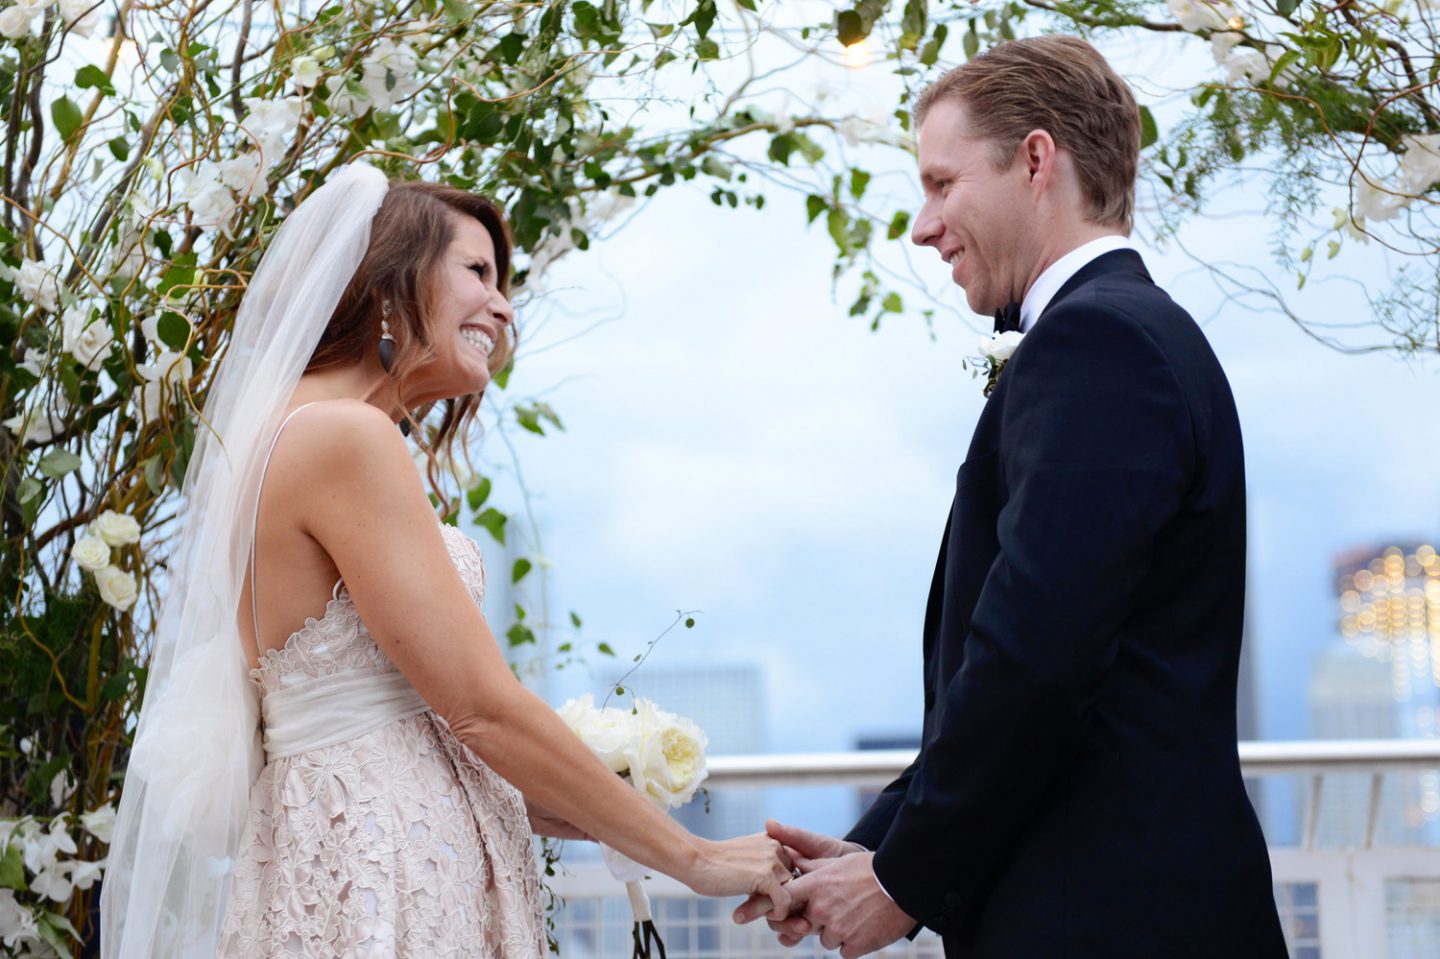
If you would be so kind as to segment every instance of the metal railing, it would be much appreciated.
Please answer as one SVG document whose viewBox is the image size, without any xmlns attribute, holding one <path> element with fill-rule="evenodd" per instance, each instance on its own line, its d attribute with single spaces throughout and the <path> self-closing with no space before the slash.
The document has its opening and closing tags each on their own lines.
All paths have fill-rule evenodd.
<svg viewBox="0 0 1440 959">
<path fill-rule="evenodd" d="M 1382 803 L 1382 786 L 1393 773 L 1412 786 L 1424 777 L 1440 777 L 1440 740 L 1351 740 L 1337 741 L 1249 742 L 1238 744 L 1242 773 L 1247 779 L 1298 778 L 1303 821 L 1298 845 L 1270 846 L 1277 901 L 1294 959 L 1408 959 L 1412 956 L 1440 957 L 1440 845 L 1380 845 L 1376 826 L 1395 813 L 1395 803 Z M 878 787 L 890 782 L 916 758 L 914 749 L 839 753 L 711 756 L 706 786 L 711 791 L 779 787 Z M 728 927 L 728 910 L 713 911 L 673 880 L 660 877 L 648 884 L 675 935 L 671 955 L 698 957 L 763 956 L 821 956 L 813 943 L 796 951 L 782 950 L 757 930 L 742 933 Z M 574 915 L 592 942 L 599 942 L 606 922 L 627 928 L 628 914 L 615 911 L 618 888 L 598 863 L 585 863 L 551 885 L 573 903 Z M 1364 826 L 1359 840 L 1349 845 L 1321 847 L 1316 841 L 1321 808 L 1354 803 L 1359 795 Z M 900 943 L 882 955 L 923 959 L 940 956 L 939 942 L 927 934 L 914 943 Z M 1331 777 L 1351 781 L 1349 793 L 1324 788 Z M 1429 832 L 1440 837 L 1440 824 Z"/>
</svg>

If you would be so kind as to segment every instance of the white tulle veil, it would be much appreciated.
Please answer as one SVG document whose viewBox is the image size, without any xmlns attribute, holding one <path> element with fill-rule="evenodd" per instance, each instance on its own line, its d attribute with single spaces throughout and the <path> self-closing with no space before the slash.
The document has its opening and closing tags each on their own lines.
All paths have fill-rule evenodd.
<svg viewBox="0 0 1440 959">
<path fill-rule="evenodd" d="M 149 677 L 126 775 L 101 896 L 101 955 L 106 959 L 213 958 L 229 887 L 233 858 L 247 814 L 249 790 L 262 764 L 258 704 L 236 618 L 254 527 L 253 520 L 264 453 L 291 395 L 368 246 L 372 220 L 388 190 L 385 175 L 364 163 L 351 163 L 304 199 L 277 230 L 242 298 L 228 351 L 211 387 L 182 489 L 181 525 L 157 625 Z"/>
</svg>

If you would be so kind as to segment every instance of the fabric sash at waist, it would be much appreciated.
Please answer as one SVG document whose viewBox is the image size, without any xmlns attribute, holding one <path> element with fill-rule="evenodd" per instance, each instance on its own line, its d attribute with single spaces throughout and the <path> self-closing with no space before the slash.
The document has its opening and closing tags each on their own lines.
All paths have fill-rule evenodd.
<svg viewBox="0 0 1440 959">
<path fill-rule="evenodd" d="M 393 722 L 418 715 L 430 707 L 404 676 L 393 668 L 340 673 L 313 679 L 267 693 L 261 700 L 266 758 L 270 760 L 296 755 L 349 740 Z"/>
</svg>

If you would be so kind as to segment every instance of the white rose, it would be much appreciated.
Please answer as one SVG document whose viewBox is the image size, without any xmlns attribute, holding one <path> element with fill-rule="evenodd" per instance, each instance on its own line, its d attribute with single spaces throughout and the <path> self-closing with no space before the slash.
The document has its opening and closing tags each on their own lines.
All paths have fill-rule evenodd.
<svg viewBox="0 0 1440 959">
<path fill-rule="evenodd" d="M 298 89 L 312 89 L 318 85 L 321 73 L 318 59 L 314 56 L 308 55 L 303 55 L 294 59 L 291 64 L 293 82 Z"/>
<path fill-rule="evenodd" d="M 59 0 L 59 7 L 62 18 L 72 32 L 82 37 L 90 37 L 98 23 L 103 0 Z"/>
<path fill-rule="evenodd" d="M 26 258 L 14 278 L 14 282 L 19 292 L 25 299 L 48 312 L 54 312 L 58 306 L 59 288 L 58 279 L 54 271 L 43 264 Z"/>
<path fill-rule="evenodd" d="M 91 533 L 100 537 L 110 546 L 117 546 L 138 543 L 140 536 L 140 525 L 133 517 L 110 510 L 105 510 L 92 522 Z"/>
<path fill-rule="evenodd" d="M 66 309 L 62 318 L 62 348 L 73 356 L 85 369 L 93 370 L 99 367 L 104 358 L 108 356 L 115 339 L 109 324 L 101 317 L 91 318 L 92 306 L 86 303 L 77 303 Z"/>
<path fill-rule="evenodd" d="M 31 410 L 7 419 L 0 423 L 12 433 L 28 442 L 45 443 L 54 438 L 64 427 L 63 419 L 51 413 Z"/>
<path fill-rule="evenodd" d="M 660 710 L 651 700 L 635 700 L 635 718 L 638 724 L 638 733 L 626 753 L 632 785 L 661 806 L 677 807 L 689 801 L 708 774 L 705 761 L 706 736 L 692 720 Z"/>
<path fill-rule="evenodd" d="M 567 701 L 557 712 L 569 728 L 613 771 L 624 774 L 628 768 L 627 752 L 637 732 L 634 715 L 625 710 L 614 708 L 599 709 L 594 706 L 592 694 L 586 694 L 578 698 Z"/>
<path fill-rule="evenodd" d="M 92 535 L 86 535 L 76 540 L 71 551 L 71 556 L 79 566 L 92 572 L 102 569 L 109 565 L 111 556 L 110 546 L 100 537 Z"/>
<path fill-rule="evenodd" d="M 137 599 L 137 586 L 133 575 L 114 566 L 109 566 L 94 573 L 102 600 L 119 611 L 126 611 Z"/>
<path fill-rule="evenodd" d="M 82 826 L 92 835 L 101 841 L 108 844 L 111 840 L 116 818 L 116 808 L 108 802 L 92 811 L 81 815 L 80 820 Z"/>
<path fill-rule="evenodd" d="M 1019 331 L 1007 331 L 981 340 L 979 347 L 980 354 L 997 362 L 1002 362 L 1010 359 L 1023 338 L 1023 333 Z"/>
<path fill-rule="evenodd" d="M 0 11 L 0 36 L 13 40 L 20 40 L 29 34 L 32 15 L 32 10 L 24 5 L 18 4 Z"/>
</svg>

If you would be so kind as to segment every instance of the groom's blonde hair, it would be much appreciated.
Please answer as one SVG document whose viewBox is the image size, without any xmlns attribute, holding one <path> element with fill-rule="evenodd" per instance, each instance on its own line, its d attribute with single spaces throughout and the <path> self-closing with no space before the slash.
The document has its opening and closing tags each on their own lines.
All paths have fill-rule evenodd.
<svg viewBox="0 0 1440 959">
<path fill-rule="evenodd" d="M 1140 113 L 1129 87 L 1094 47 L 1077 37 L 1046 36 L 1005 42 L 947 72 L 922 92 L 913 109 L 917 129 L 932 106 L 945 99 L 963 102 L 976 133 L 992 141 L 996 168 L 1008 168 L 1023 138 L 1040 128 L 1073 157 L 1087 204 L 1087 218 L 1096 224 L 1132 228 L 1141 133 Z"/>
</svg>

